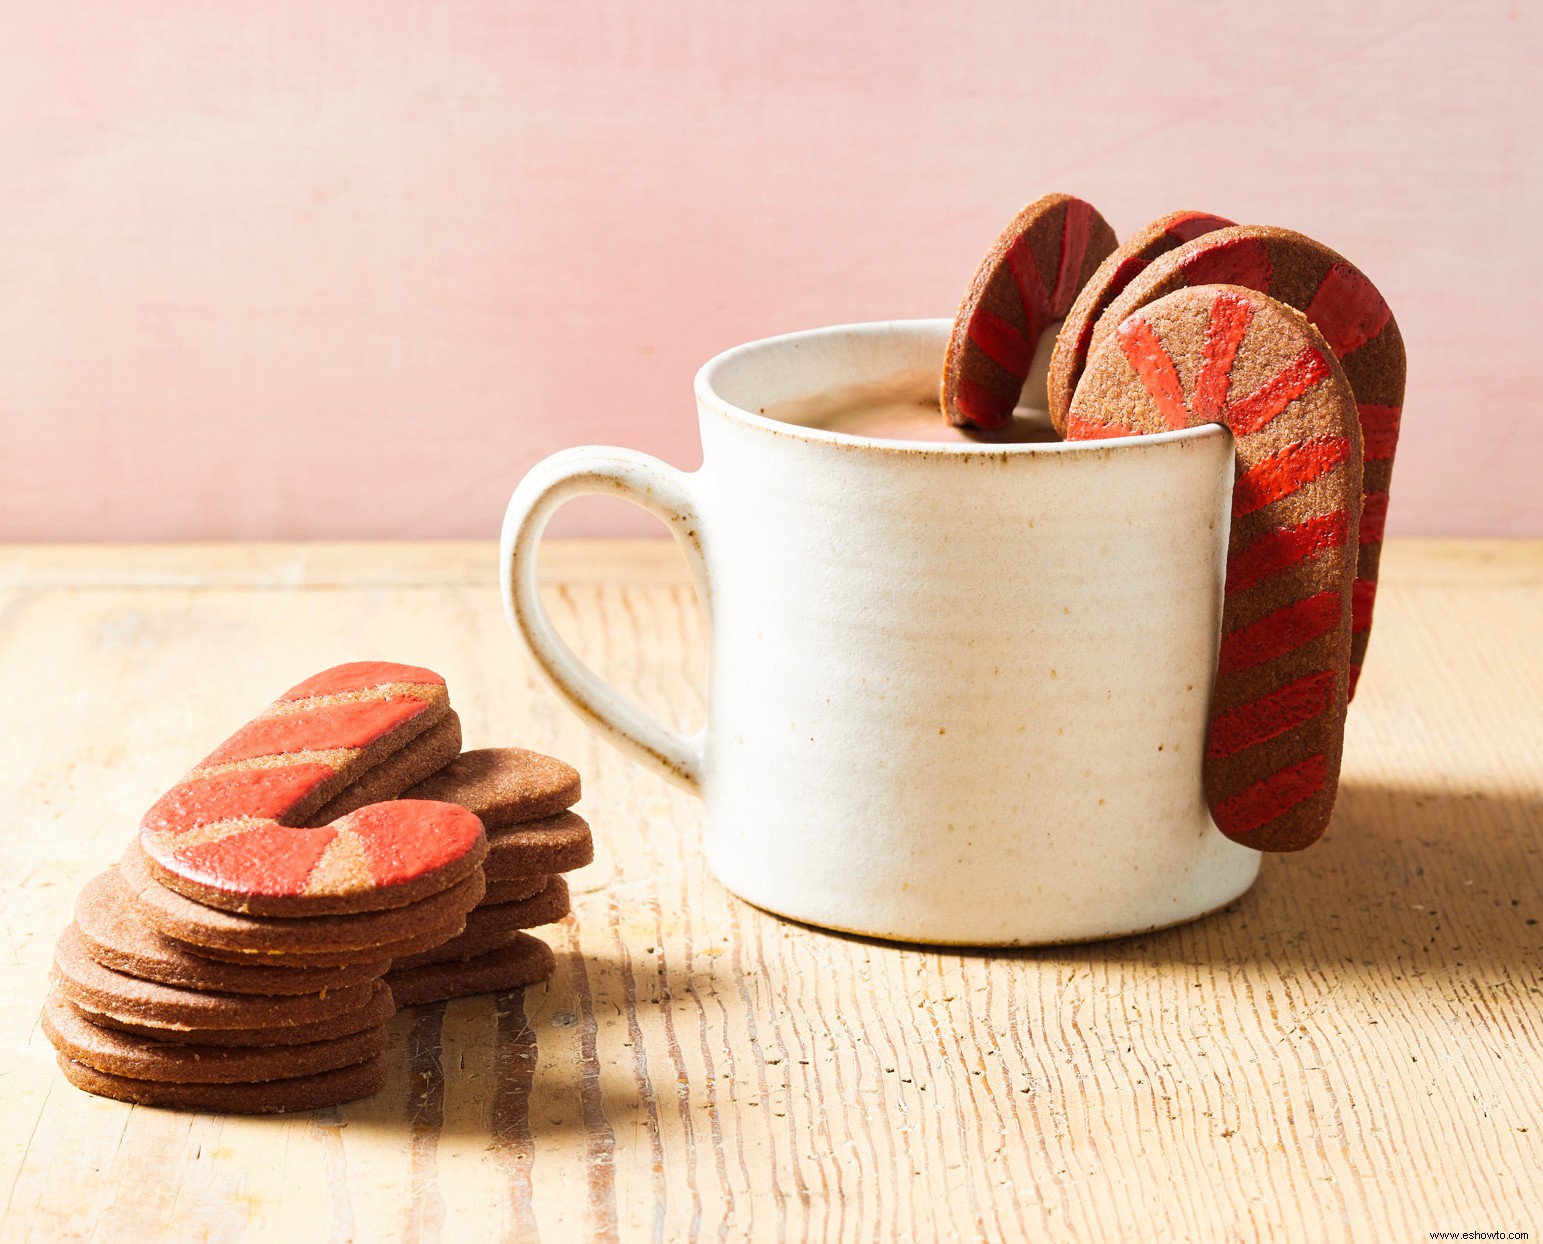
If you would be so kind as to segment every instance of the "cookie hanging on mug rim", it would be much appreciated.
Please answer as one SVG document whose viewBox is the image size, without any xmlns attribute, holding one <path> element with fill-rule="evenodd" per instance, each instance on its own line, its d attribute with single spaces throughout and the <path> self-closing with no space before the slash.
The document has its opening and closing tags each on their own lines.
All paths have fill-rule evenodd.
<svg viewBox="0 0 1543 1244">
<path fill-rule="evenodd" d="M 1043 196 L 1020 211 L 980 262 L 957 312 L 945 355 L 940 398 L 943 416 L 951 426 L 991 429 L 1006 425 L 1020 399 L 1039 341 L 1048 327 L 1065 316 L 1088 279 L 1116 246 L 1115 232 L 1091 205 L 1073 196 L 1057 193 Z"/>
<path fill-rule="evenodd" d="M 1229 838 L 1262 851 L 1293 851 L 1317 841 L 1329 823 L 1337 792 L 1349 686 L 1363 453 L 1354 393 L 1329 344 L 1300 312 L 1256 291 L 1226 284 L 1184 288 L 1144 305 L 1104 335 L 1089 357 L 1066 419 L 1069 440 L 1114 438 L 1219 423 L 1232 430 L 1238 487 L 1266 500 L 1246 514 L 1234 514 L 1230 529 L 1219 650 L 1203 759 L 1204 791 L 1215 824 Z"/>
</svg>

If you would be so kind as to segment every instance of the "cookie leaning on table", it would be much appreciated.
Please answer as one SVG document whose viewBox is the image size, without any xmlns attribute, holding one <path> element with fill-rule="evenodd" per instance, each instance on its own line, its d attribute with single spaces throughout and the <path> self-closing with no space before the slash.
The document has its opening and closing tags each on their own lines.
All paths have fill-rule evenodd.
<svg viewBox="0 0 1543 1244">
<path fill-rule="evenodd" d="M 414 800 L 369 804 L 324 825 L 309 825 L 310 818 L 346 789 L 446 718 L 450 711 L 444 680 L 427 669 L 382 662 L 361 662 L 331 668 L 289 690 L 210 755 L 145 815 L 138 842 L 157 881 L 191 900 L 235 912 L 277 916 L 335 915 L 403 906 L 451 888 L 475 873 L 487 849 L 481 825 L 475 816 L 454 804 Z"/>
</svg>

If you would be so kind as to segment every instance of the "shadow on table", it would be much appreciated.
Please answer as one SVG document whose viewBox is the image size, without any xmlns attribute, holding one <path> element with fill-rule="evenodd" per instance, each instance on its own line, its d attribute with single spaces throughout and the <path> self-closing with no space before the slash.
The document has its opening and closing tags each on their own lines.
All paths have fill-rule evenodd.
<svg viewBox="0 0 1543 1244">
<path fill-rule="evenodd" d="M 1122 939 L 1066 946 L 974 952 L 985 957 L 1062 963 L 1268 961 L 1283 967 L 1332 970 L 1336 965 L 1407 962 L 1420 970 L 1533 969 L 1543 955 L 1543 791 L 1526 795 L 1445 792 L 1347 783 L 1340 788 L 1333 826 L 1323 840 L 1305 852 L 1268 857 L 1251 892 L 1201 920 L 1171 929 Z M 881 946 L 894 944 L 841 934 L 824 935 Z"/>
</svg>

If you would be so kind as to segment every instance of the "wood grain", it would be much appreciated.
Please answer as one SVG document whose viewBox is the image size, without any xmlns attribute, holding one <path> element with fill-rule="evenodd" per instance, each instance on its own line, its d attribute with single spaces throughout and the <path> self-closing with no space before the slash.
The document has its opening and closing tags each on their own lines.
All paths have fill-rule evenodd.
<svg viewBox="0 0 1543 1244">
<path fill-rule="evenodd" d="M 1212 919 L 1132 941 L 1042 951 L 957 954 L 830 935 L 772 918 L 732 898 L 704 871 L 696 804 L 605 750 L 542 686 L 503 625 L 488 544 L 0 549 L 0 773 L 13 800 L 0 873 L 0 1239 L 11 1240 L 376 1240 L 1423 1239 L 1430 1230 L 1543 1230 L 1543 764 L 1543 544 L 1391 542 L 1385 556 L 1376 645 L 1351 716 L 1344 785 L 1330 835 L 1305 855 L 1268 859 L 1254 891 Z M 81 884 L 115 857 L 142 812 L 198 755 L 282 687 L 331 662 L 373 655 L 430 665 L 447 675 L 470 745 L 517 744 L 552 752 L 580 766 L 600 853 L 575 879 L 575 915 L 549 930 L 559 968 L 547 986 L 402 1013 L 392 1024 L 391 1084 L 372 1100 L 312 1115 L 260 1120 L 177 1114 L 92 1099 L 63 1083 L 36 1024 L 53 941 Z M 644 544 L 554 547 L 548 560 L 548 605 L 576 648 L 629 694 L 681 726 L 701 717 L 703 628 L 672 548 Z"/>
</svg>

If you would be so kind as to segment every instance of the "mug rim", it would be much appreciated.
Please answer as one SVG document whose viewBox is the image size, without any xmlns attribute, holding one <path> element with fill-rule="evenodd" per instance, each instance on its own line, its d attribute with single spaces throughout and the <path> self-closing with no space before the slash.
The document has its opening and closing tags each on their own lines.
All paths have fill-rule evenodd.
<svg viewBox="0 0 1543 1244">
<path fill-rule="evenodd" d="M 693 387 L 699 406 L 747 427 L 816 444 L 887 453 L 1002 456 L 1123 451 L 1231 434 L 1227 426 L 1217 423 L 1130 436 L 1080 441 L 1009 442 L 923 441 L 857 435 L 787 423 L 743 408 L 718 393 L 717 374 L 746 356 L 776 346 L 796 346 L 799 342 L 844 334 L 867 336 L 895 333 L 899 330 L 931 329 L 946 334 L 953 321 L 939 316 L 849 323 L 795 331 L 752 340 L 720 352 L 701 365 L 696 374 Z"/>
</svg>

